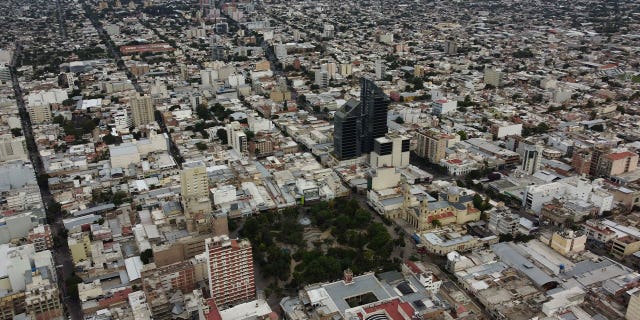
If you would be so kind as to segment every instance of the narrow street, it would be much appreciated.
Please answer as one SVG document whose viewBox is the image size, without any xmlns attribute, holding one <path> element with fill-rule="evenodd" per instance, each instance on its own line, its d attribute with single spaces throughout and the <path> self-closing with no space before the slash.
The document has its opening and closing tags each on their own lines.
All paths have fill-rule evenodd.
<svg viewBox="0 0 640 320">
<path fill-rule="evenodd" d="M 142 95 L 145 93 L 135 77 L 126 66 L 119 51 L 114 44 L 104 29 L 101 22 L 98 19 L 95 13 L 86 2 L 82 2 L 82 6 L 85 12 L 86 17 L 90 20 L 92 24 L 97 31 L 102 41 L 105 45 L 109 54 L 114 60 L 119 70 L 123 71 L 131 82 L 136 92 Z M 181 158 L 178 148 L 170 137 L 168 140 L 170 153 L 176 161 L 179 167 L 182 167 Z M 156 119 L 163 133 L 167 134 L 169 137 L 169 132 L 163 119 L 156 114 Z"/>
<path fill-rule="evenodd" d="M 66 293 L 66 281 L 71 278 L 74 272 L 74 267 L 66 238 L 62 238 L 58 246 L 53 248 L 53 255 L 56 265 L 56 271 L 58 274 L 58 286 L 61 292 L 62 300 L 66 313 L 73 319 L 82 319 L 82 306 L 77 296 L 71 297 Z M 16 70 L 22 47 L 18 43 L 10 68 L 14 93 L 20 116 L 23 130 L 23 134 L 25 138 L 30 159 L 37 177 L 46 173 L 39 155 L 37 146 L 34 139 L 29 115 L 27 111 L 22 91 Z M 48 222 L 52 229 L 52 234 L 59 237 L 65 234 L 64 231 L 62 211 L 53 212 L 48 205 L 54 201 L 48 186 L 48 181 L 43 183 L 39 183 L 40 191 Z"/>
<path fill-rule="evenodd" d="M 63 9 L 62 8 L 61 0 L 56 0 L 56 5 L 59 27 L 59 31 L 61 36 L 64 40 L 68 39 L 66 30 L 65 26 Z"/>
</svg>

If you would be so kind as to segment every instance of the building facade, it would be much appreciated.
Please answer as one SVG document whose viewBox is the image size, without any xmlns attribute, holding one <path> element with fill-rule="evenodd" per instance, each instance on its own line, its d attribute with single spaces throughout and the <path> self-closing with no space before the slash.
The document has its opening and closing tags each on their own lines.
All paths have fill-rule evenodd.
<svg viewBox="0 0 640 320">
<path fill-rule="evenodd" d="M 227 236 L 217 236 L 219 237 L 209 238 L 205 242 L 208 266 L 209 283 L 211 296 L 218 307 L 222 308 L 253 300 L 256 298 L 256 293 L 251 246 L 248 240 L 241 240 L 231 239 Z"/>
<path fill-rule="evenodd" d="M 539 145 L 528 143 L 523 143 L 523 151 L 522 170 L 528 174 L 533 174 L 539 170 L 541 164 L 543 147 Z"/>
<path fill-rule="evenodd" d="M 384 137 L 388 131 L 387 116 L 390 99 L 373 81 L 362 77 L 360 81 L 361 87 L 361 91 L 360 102 L 353 100 L 348 101 L 335 115 L 334 126 L 334 152 L 336 157 L 341 160 L 352 159 L 374 151 L 374 139 Z"/>
<path fill-rule="evenodd" d="M 180 174 L 181 180 L 181 190 L 182 202 L 186 219 L 187 229 L 190 232 L 208 228 L 207 217 L 212 211 L 209 195 L 209 184 L 206 169 L 206 165 L 201 161 L 196 161 L 183 164 L 183 169 Z"/>
<path fill-rule="evenodd" d="M 138 127 L 154 122 L 155 120 L 154 110 L 152 98 L 149 96 L 141 96 L 137 95 L 132 97 L 130 101 L 133 121 L 133 126 Z"/>
<path fill-rule="evenodd" d="M 434 130 L 430 130 L 426 131 L 418 131 L 416 136 L 417 138 L 417 144 L 416 153 L 417 155 L 426 159 L 432 163 L 440 163 L 440 160 L 444 159 L 447 146 L 450 136 L 439 132 Z"/>
</svg>

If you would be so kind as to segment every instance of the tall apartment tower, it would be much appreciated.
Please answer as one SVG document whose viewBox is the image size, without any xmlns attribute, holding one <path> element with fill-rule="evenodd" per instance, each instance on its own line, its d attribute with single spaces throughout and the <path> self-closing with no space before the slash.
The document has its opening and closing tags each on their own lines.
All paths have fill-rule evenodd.
<svg viewBox="0 0 640 320">
<path fill-rule="evenodd" d="M 429 162 L 437 164 L 445 157 L 445 152 L 448 144 L 448 140 L 451 138 L 450 136 L 434 130 L 429 130 L 427 131 L 418 131 L 416 136 L 417 138 L 417 143 L 416 154 L 421 157 L 427 159 Z"/>
<path fill-rule="evenodd" d="M 151 123 L 155 121 L 154 109 L 152 100 L 150 96 L 145 96 L 135 95 L 130 100 L 133 122 L 134 126 L 139 127 Z"/>
<path fill-rule="evenodd" d="M 206 165 L 201 161 L 183 163 L 183 168 L 180 175 L 181 179 L 181 190 L 182 202 L 186 219 L 187 229 L 190 232 L 201 231 L 209 228 L 208 217 L 211 213 L 211 204 L 209 196 L 209 188 L 208 179 L 206 171 Z"/>
<path fill-rule="evenodd" d="M 40 104 L 28 104 L 26 107 L 28 113 L 31 121 L 34 124 L 39 124 L 52 121 L 52 115 L 51 108 L 50 104 L 46 103 Z"/>
<path fill-rule="evenodd" d="M 255 280 L 254 275 L 251 245 L 248 240 L 243 240 L 229 239 L 227 235 L 210 238 L 205 240 L 205 248 L 207 256 L 210 293 L 217 306 L 223 308 L 230 305 L 235 305 L 244 302 L 254 300 L 256 296 Z"/>
<path fill-rule="evenodd" d="M 356 158 L 362 154 L 361 150 L 362 136 L 362 121 L 363 121 L 360 102 L 354 99 L 351 99 L 342 106 L 340 110 L 335 113 L 334 120 L 334 152 L 338 159 L 342 160 Z"/>
<path fill-rule="evenodd" d="M 376 80 L 380 80 L 384 77 L 386 70 L 385 65 L 385 61 L 380 59 L 374 61 L 374 71 Z"/>
<path fill-rule="evenodd" d="M 504 73 L 501 71 L 497 70 L 493 68 L 485 68 L 484 71 L 484 77 L 483 79 L 485 84 L 492 85 L 496 87 L 499 87 L 503 85 L 504 77 Z"/>
<path fill-rule="evenodd" d="M 389 98 L 371 79 L 361 78 L 360 84 L 361 86 L 361 97 L 360 97 L 365 119 L 365 140 L 363 144 L 363 153 L 368 153 L 372 151 L 375 138 L 384 137 L 388 131 L 387 115 L 390 102 Z"/>
<path fill-rule="evenodd" d="M 388 97 L 371 79 L 361 78 L 361 91 L 360 102 L 353 100 L 348 101 L 335 115 L 334 126 L 334 152 L 338 159 L 343 160 L 356 158 L 363 154 L 367 154 L 374 150 L 374 139 L 384 137 L 388 130 L 387 118 L 388 108 L 390 101 Z"/>
<path fill-rule="evenodd" d="M 543 146 L 538 145 L 525 142 L 523 146 L 523 155 L 522 170 L 528 174 L 533 174 L 539 170 L 542 158 Z"/>
</svg>

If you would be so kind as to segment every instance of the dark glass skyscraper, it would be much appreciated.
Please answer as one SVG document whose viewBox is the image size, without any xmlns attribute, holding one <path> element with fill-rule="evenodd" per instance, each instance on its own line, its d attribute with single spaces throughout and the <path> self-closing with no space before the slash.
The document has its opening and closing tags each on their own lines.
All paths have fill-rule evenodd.
<svg viewBox="0 0 640 320">
<path fill-rule="evenodd" d="M 389 97 L 371 80 L 362 77 L 360 81 L 361 89 L 361 95 L 360 99 L 365 119 L 364 123 L 365 127 L 364 133 L 365 133 L 364 141 L 362 143 L 362 153 L 368 153 L 373 151 L 374 139 L 380 137 L 384 137 L 388 130 L 387 119 L 388 107 L 390 103 Z"/>
<path fill-rule="evenodd" d="M 334 127 L 334 152 L 337 158 L 341 160 L 351 159 L 373 151 L 374 141 L 375 138 L 382 137 L 388 132 L 387 117 L 389 102 L 389 97 L 371 80 L 365 78 L 361 78 L 361 101 L 350 100 L 335 114 Z"/>
</svg>

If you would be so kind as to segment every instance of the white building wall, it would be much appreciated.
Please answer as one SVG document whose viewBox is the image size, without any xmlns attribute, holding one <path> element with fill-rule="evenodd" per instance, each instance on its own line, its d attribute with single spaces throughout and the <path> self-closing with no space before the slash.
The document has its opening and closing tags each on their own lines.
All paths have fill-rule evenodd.
<svg viewBox="0 0 640 320">
<path fill-rule="evenodd" d="M 233 186 L 229 185 L 225 185 L 220 187 L 215 190 L 212 190 L 213 195 L 213 199 L 214 205 L 218 205 L 218 204 L 231 202 L 236 200 L 237 196 L 236 195 L 236 188 Z"/>
<path fill-rule="evenodd" d="M 510 125 L 504 126 L 498 128 L 497 136 L 498 138 L 502 138 L 511 135 L 521 135 L 522 129 L 522 124 L 514 124 Z"/>
</svg>

